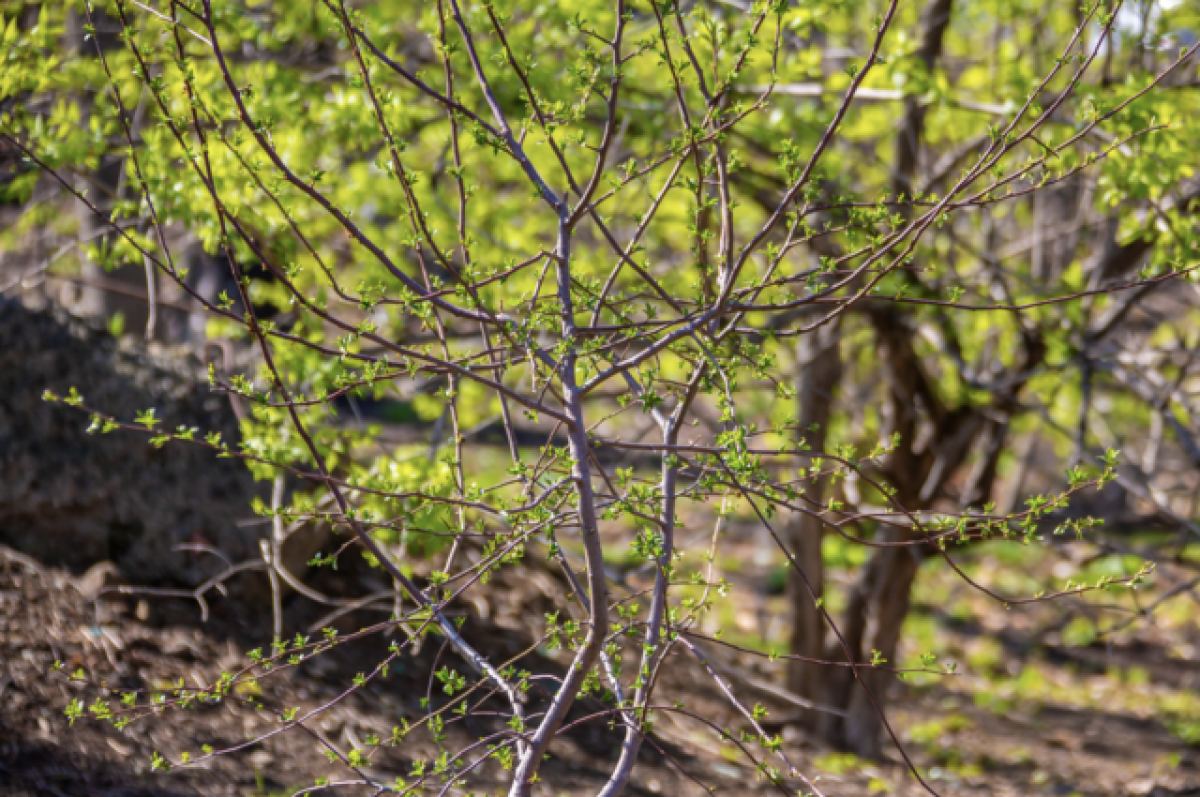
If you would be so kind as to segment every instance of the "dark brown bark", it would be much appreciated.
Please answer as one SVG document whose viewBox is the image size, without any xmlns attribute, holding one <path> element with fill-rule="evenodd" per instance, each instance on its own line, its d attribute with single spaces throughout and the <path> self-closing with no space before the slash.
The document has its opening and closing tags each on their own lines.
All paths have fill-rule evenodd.
<svg viewBox="0 0 1200 797">
<path fill-rule="evenodd" d="M 1025 380 L 1016 380 L 1009 391 L 997 392 L 989 405 L 946 408 L 940 404 L 913 346 L 915 333 L 899 314 L 889 309 L 869 314 L 878 338 L 888 386 L 886 435 L 898 432 L 901 443 L 883 464 L 881 476 L 896 490 L 894 498 L 910 511 L 930 508 L 936 501 L 954 499 L 945 488 L 951 476 L 964 467 L 973 449 L 980 454 L 956 500 L 960 507 L 982 506 L 992 494 L 998 460 L 1008 434 L 1008 416 L 1017 409 L 1016 397 Z M 937 551 L 922 542 L 918 531 L 891 526 L 882 528 L 876 538 L 882 542 L 911 542 L 912 546 L 879 548 L 861 572 L 849 598 L 843 631 L 848 646 L 858 662 L 869 662 L 875 654 L 894 664 L 903 623 L 910 607 L 911 589 L 923 559 Z M 837 706 L 847 709 L 847 717 L 826 717 L 822 726 L 826 739 L 869 758 L 881 755 L 881 718 L 892 676 L 884 671 L 868 670 L 859 674 L 868 690 L 854 682 L 853 673 L 842 668 L 829 684 Z M 1014 365 L 1014 373 L 1026 375 L 1045 353 L 1039 337 L 1030 333 L 1023 339 L 1022 355 Z M 845 659 L 840 644 L 829 644 L 827 656 Z"/>
<path fill-rule="evenodd" d="M 901 443 L 888 459 L 882 475 L 897 490 L 896 497 L 904 506 L 914 508 L 930 500 L 969 450 L 978 422 L 970 413 L 945 414 L 930 387 L 912 345 L 913 333 L 894 308 L 870 308 L 866 314 L 875 328 L 888 383 L 884 437 L 899 433 Z M 850 597 L 842 633 L 846 645 L 828 635 L 825 621 L 807 590 L 823 591 L 823 565 L 821 559 L 821 521 L 802 517 L 793 525 L 792 548 L 805 574 L 792 573 L 791 588 L 794 623 L 791 652 L 802 656 L 846 660 L 846 648 L 857 662 L 869 661 L 873 649 L 890 659 L 894 656 L 920 554 L 909 548 L 884 549 L 865 566 Z M 880 754 L 880 717 L 867 692 L 857 683 L 853 671 L 793 661 L 788 672 L 789 687 L 799 695 L 848 711 L 845 716 L 822 712 L 812 724 L 827 741 L 873 758 Z M 810 446 L 823 449 L 832 406 L 830 387 L 841 377 L 840 363 L 817 339 L 801 346 L 826 352 L 824 357 L 801 357 L 800 390 L 801 429 Z M 918 165 L 925 111 L 916 98 L 908 101 L 898 134 L 893 189 L 897 193 L 910 194 Z M 922 40 L 916 56 L 931 70 L 941 51 L 952 8 L 952 0 L 934 0 L 922 16 Z M 867 672 L 864 679 L 881 708 L 889 681 L 881 673 Z M 935 429 L 931 447 L 917 440 L 922 423 L 932 423 Z M 911 539 L 911 532 L 888 527 L 880 537 L 892 541 Z M 825 484 L 811 486 L 810 498 L 824 499 Z M 806 430 L 813 422 L 821 424 L 819 435 Z M 936 467 L 933 482 L 926 479 Z"/>
<path fill-rule="evenodd" d="M 899 434 L 900 443 L 889 456 L 883 468 L 885 478 L 896 491 L 895 497 L 905 508 L 916 509 L 928 504 L 968 452 L 976 423 L 967 413 L 947 414 L 939 405 L 912 345 L 913 332 L 892 308 L 868 311 L 882 354 L 889 392 L 883 437 Z M 912 584 L 918 569 L 915 547 L 878 549 L 862 572 L 849 600 L 844 635 L 851 654 L 859 662 L 870 661 L 874 650 L 885 659 L 894 660 L 902 624 L 908 610 Z M 860 674 L 870 694 L 853 680 L 853 672 L 842 670 L 834 693 L 838 705 L 847 708 L 847 717 L 827 716 L 824 722 L 827 739 L 873 759 L 881 756 L 881 716 L 891 678 L 882 672 L 867 671 Z M 907 100 L 897 139 L 892 191 L 911 196 L 918 168 L 925 121 L 925 107 L 914 97 Z M 926 72 L 932 71 L 941 54 L 952 12 L 953 0 L 932 0 L 921 16 L 921 41 L 916 53 Z M 914 541 L 913 532 L 887 526 L 878 533 L 882 541 Z M 924 444 L 918 434 L 922 423 L 933 424 L 929 445 Z M 829 650 L 836 658 L 845 658 L 840 644 Z"/>
<path fill-rule="evenodd" d="M 825 646 L 826 622 L 815 600 L 823 595 L 824 572 L 822 552 L 824 525 L 818 516 L 802 514 L 795 518 L 789 530 L 791 546 L 802 573 L 794 569 L 789 572 L 788 590 L 793 613 L 791 654 L 821 659 Z M 797 352 L 799 367 L 797 386 L 799 406 L 799 426 L 809 448 L 820 451 L 825 449 L 828 428 L 833 412 L 834 395 L 842 374 L 842 363 L 839 348 L 839 326 L 832 324 L 820 328 L 813 334 L 801 337 Z M 820 701 L 826 667 L 793 660 L 788 673 L 788 689 L 803 697 Z M 823 503 L 828 486 L 823 480 L 812 483 L 807 495 L 812 501 Z"/>
<path fill-rule="evenodd" d="M 919 566 L 919 547 L 883 548 L 871 559 L 868 569 L 870 577 L 862 581 L 863 593 L 862 600 L 856 601 L 862 617 L 856 619 L 862 630 L 859 652 L 860 660 L 870 661 L 876 651 L 889 663 L 893 663 L 904 620 L 909 610 L 911 591 Z M 878 758 L 882 755 L 881 721 L 879 710 L 883 708 L 893 675 L 885 671 L 872 669 L 862 671 L 859 675 L 867 689 L 850 683 L 848 713 L 841 724 L 845 745 L 860 756 Z M 888 542 L 909 539 L 904 531 L 890 530 L 880 536 Z"/>
<path fill-rule="evenodd" d="M 944 406 L 917 353 L 914 320 L 896 306 L 860 305 L 857 310 L 871 325 L 888 387 L 880 437 L 898 436 L 900 442 L 875 473 L 895 490 L 894 499 L 908 510 L 925 510 L 935 506 L 982 507 L 993 495 L 999 459 L 1009 439 L 1010 421 L 1020 410 L 1018 395 L 1033 369 L 1042 362 L 1046 349 L 1038 330 L 1025 321 L 1020 322 L 1021 350 L 1006 374 L 993 378 L 990 399 L 984 404 L 965 398 L 958 406 Z M 860 664 L 870 662 L 874 653 L 894 664 L 920 561 L 941 552 L 922 541 L 920 531 L 889 525 L 876 530 L 876 541 L 911 545 L 875 549 L 850 592 L 838 639 L 830 634 L 807 589 L 824 589 L 820 545 L 823 527 L 819 520 L 802 517 L 792 525 L 790 544 L 804 574 L 793 573 L 791 598 L 794 614 L 792 653 L 845 661 L 847 654 Z M 880 756 L 882 719 L 892 675 L 871 669 L 855 670 L 792 662 L 788 672 L 788 687 L 801 696 L 844 710 L 844 714 L 821 713 L 809 724 L 829 742 L 867 757 Z M 814 395 L 814 386 L 835 385 L 841 376 L 839 364 L 802 356 L 799 376 L 801 428 L 820 422 L 822 432 L 801 431 L 811 447 L 823 447 L 832 409 L 829 390 Z M 910 195 L 919 183 L 926 115 L 919 98 L 907 99 L 898 125 L 892 179 L 892 193 Z M 1077 210 L 1080 188 L 1071 184 L 1048 196 L 1059 224 L 1041 226 L 1055 231 L 1049 240 L 1042 240 L 1036 258 L 1050 272 L 1057 273 L 1074 257 L 1078 232 L 1058 232 Z M 922 15 L 920 41 L 914 56 L 928 73 L 937 68 L 953 9 L 953 0 L 930 0 Z M 1090 270 L 1098 281 L 1114 279 L 1135 269 L 1153 246 L 1152 236 L 1117 246 L 1114 240 L 1097 255 Z M 939 321 L 935 312 L 932 320 L 940 325 L 951 351 L 959 353 L 953 325 Z M 823 501 L 827 485 L 811 485 L 808 497 Z M 818 337 L 801 347 L 822 351 Z M 1194 192 L 1179 200 L 1186 206 Z"/>
<path fill-rule="evenodd" d="M 918 509 L 935 495 L 941 481 L 956 468 L 969 447 L 961 444 L 943 448 L 935 444 L 962 436 L 946 433 L 968 424 L 962 413 L 945 413 L 929 385 L 912 344 L 913 332 L 891 308 L 871 313 L 870 317 L 878 338 L 888 391 L 887 412 L 883 437 L 899 434 L 900 443 L 884 462 L 882 475 L 895 491 L 895 499 L 908 509 Z M 874 651 L 889 661 L 894 660 L 902 624 L 908 610 L 911 588 L 918 566 L 916 547 L 879 548 L 862 570 L 849 598 L 843 632 L 848 649 L 859 663 L 870 662 Z M 843 670 L 836 685 L 837 705 L 848 710 L 848 717 L 827 717 L 824 730 L 829 740 L 864 756 L 878 758 L 881 752 L 879 709 L 884 705 L 891 676 L 875 670 L 859 673 L 871 696 L 854 679 L 852 671 Z M 878 537 L 883 542 L 915 541 L 913 531 L 889 526 L 880 530 Z M 934 425 L 929 445 L 924 445 L 918 435 L 923 423 Z M 829 654 L 840 659 L 846 658 L 840 644 L 830 646 Z M 934 475 L 939 484 L 929 484 L 928 476 Z"/>
</svg>

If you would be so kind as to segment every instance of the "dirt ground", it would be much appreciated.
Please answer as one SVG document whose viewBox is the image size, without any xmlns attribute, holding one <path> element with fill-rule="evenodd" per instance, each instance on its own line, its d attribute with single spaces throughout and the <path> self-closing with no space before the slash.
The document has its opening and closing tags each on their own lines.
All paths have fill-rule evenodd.
<svg viewBox="0 0 1200 797">
<path fill-rule="evenodd" d="M 345 779 L 348 771 L 321 754 L 326 745 L 348 756 L 355 749 L 370 750 L 372 734 L 386 738 L 394 725 L 423 716 L 422 699 L 440 705 L 440 683 L 430 677 L 432 670 L 464 663 L 432 642 L 401 660 L 388 675 L 342 697 L 356 674 L 373 669 L 393 639 L 380 633 L 259 679 L 259 694 L 233 693 L 218 704 L 151 714 L 121 730 L 86 716 L 70 726 L 63 710 L 76 698 L 90 705 L 104 684 L 117 689 L 164 688 L 178 683 L 211 685 L 221 670 L 246 666 L 245 651 L 261 643 L 261 619 L 218 597 L 204 623 L 194 602 L 160 597 L 112 596 L 88 600 L 99 584 L 4 550 L 0 571 L 0 793 L 17 797 L 132 797 L 136 795 L 285 795 L 316 784 L 318 778 Z M 890 719 L 928 785 L 940 795 L 1200 795 L 1200 749 L 1188 744 L 1196 665 L 1144 640 L 1123 645 L 1029 646 L 1019 624 L 934 617 L 918 603 L 945 647 L 963 652 L 969 672 L 950 678 L 896 685 Z M 827 795 L 926 794 L 892 748 L 883 762 L 866 762 L 822 747 L 786 723 L 793 710 L 762 685 L 780 682 L 780 673 L 758 656 L 734 655 L 710 644 L 705 652 L 739 693 L 769 709 L 767 729 L 782 732 L 785 752 Z M 635 772 L 630 794 L 777 794 L 707 726 L 665 711 Z M 494 580 L 466 619 L 463 633 L 476 644 L 518 656 L 536 639 L 558 583 L 546 573 Z M 595 794 L 614 759 L 619 737 L 601 723 L 588 723 L 555 742 L 537 794 Z M 664 702 L 679 699 L 695 714 L 736 731 L 746 727 L 694 660 L 681 654 L 664 682 Z M 155 751 L 177 762 L 185 749 L 198 757 L 204 744 L 225 750 L 279 727 L 278 709 L 291 706 L 304 711 L 332 701 L 332 707 L 304 727 L 192 766 L 157 772 L 150 767 Z M 435 759 L 440 748 L 426 731 L 415 732 L 399 749 L 383 746 L 371 757 L 366 771 L 383 783 L 412 777 L 413 758 Z M 462 747 L 497 729 L 483 713 L 446 725 L 446 749 Z M 469 783 L 475 794 L 503 792 L 505 771 L 489 763 Z M 560 663 L 543 647 L 519 661 L 534 673 L 562 672 Z M 319 612 L 294 601 L 288 622 L 319 620 Z M 335 621 L 347 633 L 374 620 L 361 613 Z M 321 584 L 335 595 L 350 575 Z M 579 719 L 597 706 L 582 705 L 570 719 Z M 362 788 L 337 790 L 337 794 L 370 794 Z M 788 780 L 791 795 L 802 784 Z"/>
</svg>

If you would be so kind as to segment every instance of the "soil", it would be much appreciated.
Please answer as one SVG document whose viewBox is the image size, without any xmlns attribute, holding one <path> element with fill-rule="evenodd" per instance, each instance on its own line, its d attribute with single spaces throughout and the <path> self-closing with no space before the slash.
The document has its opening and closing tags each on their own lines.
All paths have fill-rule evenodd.
<svg viewBox="0 0 1200 797">
<path fill-rule="evenodd" d="M 63 711 L 74 699 L 89 704 L 102 693 L 101 684 L 120 689 L 161 688 L 178 683 L 211 685 L 221 672 L 246 666 L 245 651 L 263 643 L 261 612 L 215 597 L 206 623 L 192 601 L 106 592 L 89 600 L 94 573 L 78 577 L 4 548 L 0 561 L 0 793 L 14 797 L 218 795 L 289 795 L 324 778 L 343 781 L 351 773 L 326 759 L 321 749 L 369 750 L 371 734 L 387 737 L 394 725 L 424 716 L 423 699 L 436 707 L 446 702 L 431 672 L 447 666 L 470 675 L 465 663 L 431 637 L 417 654 L 403 656 L 388 675 L 347 693 L 356 673 L 370 672 L 395 638 L 380 632 L 261 678 L 253 707 L 237 690 L 220 703 L 151 714 L 119 731 L 110 724 L 85 717 L 70 725 Z M 923 686 L 898 685 L 890 719 L 920 771 L 937 794 L 1159 795 L 1200 794 L 1200 755 L 1145 711 L 1081 709 L 1067 700 L 1019 701 L 1000 711 L 978 705 L 985 682 L 966 676 Z M 828 795 L 927 794 L 907 771 L 893 747 L 883 762 L 862 762 L 826 749 L 786 722 L 795 711 L 761 686 L 780 682 L 780 673 L 758 656 L 735 655 L 710 642 L 704 649 L 741 696 L 769 708 L 767 729 L 783 733 L 785 753 Z M 629 794 L 780 794 L 756 776 L 710 728 L 684 717 L 663 712 L 633 778 Z M 533 646 L 561 585 L 550 572 L 503 572 L 479 594 L 463 623 L 464 636 L 493 653 L 516 655 Z M 555 743 L 536 794 L 595 794 L 615 758 L 619 737 L 599 721 L 580 725 Z M 1041 649 L 1041 663 L 1071 682 L 1101 676 L 1117 655 L 1146 668 L 1162 688 L 1190 689 L 1191 669 L 1170 658 L 1164 650 L 1144 647 L 1114 651 L 1101 648 Z M 675 653 L 662 685 L 664 703 L 679 699 L 696 715 L 737 732 L 748 728 L 692 657 Z M 323 704 L 333 705 L 303 727 L 169 773 L 151 771 L 155 751 L 177 762 L 185 749 L 198 757 L 202 745 L 231 749 L 280 727 L 276 711 L 288 706 L 306 711 Z M 417 731 L 398 748 L 380 747 L 365 770 L 382 783 L 411 777 L 413 759 L 433 760 L 440 750 L 427 731 Z M 445 747 L 455 751 L 498 729 L 486 711 L 474 711 L 465 721 L 447 722 Z M 981 635 L 1007 637 L 1017 652 L 1030 653 L 1018 631 L 949 623 L 946 632 L 967 649 Z M 375 577 L 365 567 L 321 574 L 313 584 L 335 596 Z M 469 783 L 476 793 L 504 793 L 505 771 L 489 763 Z M 318 608 L 293 596 L 287 606 L 289 632 L 321 619 Z M 543 646 L 518 663 L 537 674 L 561 673 L 561 663 Z M 384 617 L 366 610 L 334 621 L 345 634 Z M 600 707 L 592 701 L 573 712 L 569 723 Z M 320 794 L 371 794 L 372 789 L 350 788 Z M 789 779 L 791 794 L 801 785 Z"/>
</svg>

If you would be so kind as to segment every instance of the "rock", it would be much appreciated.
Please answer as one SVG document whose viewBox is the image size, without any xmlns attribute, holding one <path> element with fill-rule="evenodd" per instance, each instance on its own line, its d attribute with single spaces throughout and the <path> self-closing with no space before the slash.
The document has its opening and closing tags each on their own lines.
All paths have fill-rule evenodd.
<svg viewBox="0 0 1200 797">
<path fill-rule="evenodd" d="M 166 428 L 198 427 L 201 435 L 216 430 L 233 446 L 239 438 L 237 421 L 227 399 L 213 393 L 196 377 L 201 363 L 183 356 L 157 361 L 143 353 L 122 350 L 111 336 L 59 311 L 31 311 L 14 301 L 0 301 L 0 543 L 44 561 L 82 571 L 98 562 L 113 562 L 126 583 L 144 584 L 168 582 L 196 584 L 224 568 L 216 556 L 176 548 L 187 543 L 213 546 L 234 562 L 258 555 L 258 539 L 269 527 L 258 525 L 239 527 L 236 521 L 249 517 L 252 496 L 269 494 L 268 486 L 256 484 L 242 462 L 216 458 L 211 451 L 175 442 L 159 449 L 148 444 L 148 435 L 125 431 L 88 435 L 89 415 L 65 404 L 42 401 L 46 389 L 62 397 L 75 386 L 90 407 L 130 422 L 139 411 L 154 407 Z M 115 576 L 101 569 L 84 575 L 77 583 L 97 590 Z"/>
</svg>

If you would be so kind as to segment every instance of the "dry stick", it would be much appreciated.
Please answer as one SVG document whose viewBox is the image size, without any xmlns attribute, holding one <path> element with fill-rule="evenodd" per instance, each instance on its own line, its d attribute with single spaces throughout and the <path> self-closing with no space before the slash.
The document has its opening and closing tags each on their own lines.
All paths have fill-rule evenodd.
<svg viewBox="0 0 1200 797">
<path fill-rule="evenodd" d="M 169 24 L 174 28 L 182 28 L 199 41 L 211 47 L 211 42 L 204 36 L 184 25 L 175 18 L 170 18 L 162 14 L 153 8 L 137 0 L 129 0 L 132 4 L 156 17 L 160 20 Z M 185 6 L 183 7 L 195 16 L 195 12 Z M 174 9 L 175 3 L 172 3 Z"/>
<path fill-rule="evenodd" d="M 158 312 L 157 281 L 153 263 L 144 256 L 142 262 L 145 274 L 146 284 L 147 319 L 144 332 L 144 340 L 151 341 L 155 336 Z M 130 138 L 136 138 L 144 121 L 146 89 L 144 85 L 139 95 L 138 102 L 135 108 L 130 129 Z M 119 202 L 123 198 L 125 190 L 126 170 L 122 167 L 117 186 L 114 192 L 115 200 Z M 144 234 L 144 224 L 138 224 L 137 229 Z"/>
<path fill-rule="evenodd" d="M 147 299 L 148 313 L 144 336 L 147 341 L 152 341 L 155 335 L 158 307 L 156 275 L 152 263 L 147 259 L 143 257 L 143 264 L 147 288 Z"/>
<path fill-rule="evenodd" d="M 323 616 L 308 626 L 307 633 L 313 633 L 328 626 L 341 617 L 368 606 L 378 601 L 393 597 L 393 589 L 378 590 L 360 598 L 349 601 L 339 601 L 339 607 Z M 402 628 L 404 623 L 398 623 Z"/>
<path fill-rule="evenodd" d="M 4 294 L 19 284 L 23 289 L 33 287 L 41 283 L 28 283 L 29 279 L 48 270 L 57 261 L 84 243 L 105 235 L 109 234 L 109 230 L 105 228 L 99 228 L 85 236 L 81 236 L 62 245 L 51 255 L 35 265 L 17 274 L 5 284 L 0 285 L 0 294 Z M 127 225 L 135 228 L 139 226 L 138 221 Z M 60 275 L 51 275 L 58 278 Z"/>
<path fill-rule="evenodd" d="M 156 331 L 158 311 L 160 304 L 157 287 L 157 276 L 153 263 L 147 258 L 143 256 L 142 261 L 146 282 L 147 319 L 143 338 L 148 342 L 154 339 Z M 163 306 L 177 306 L 171 302 Z M 145 228 L 139 225 L 139 231 Z"/>
<path fill-rule="evenodd" d="M 209 615 L 209 609 L 205 594 L 214 588 L 224 595 L 224 582 L 239 573 L 264 567 L 264 562 L 257 560 L 250 560 L 234 565 L 229 565 L 225 570 L 202 583 L 192 590 L 180 589 L 125 586 L 121 585 L 104 587 L 97 592 L 97 596 L 108 593 L 126 594 L 131 595 L 142 594 L 160 597 L 175 597 L 195 600 L 201 609 L 201 622 L 207 622 Z"/>
<path fill-rule="evenodd" d="M 272 596 L 273 624 L 273 640 L 278 641 L 282 636 L 282 604 L 281 587 L 279 581 L 279 570 L 282 569 L 280 559 L 283 530 L 282 517 L 280 513 L 284 488 L 284 476 L 278 473 L 273 481 L 272 498 L 272 536 L 259 540 L 264 561 L 267 566 Z"/>
<path fill-rule="evenodd" d="M 106 278 L 102 279 L 89 279 L 63 274 L 53 274 L 46 277 L 41 281 L 23 285 L 23 289 L 29 289 L 51 280 L 59 281 L 93 288 L 105 292 L 125 296 L 144 301 L 148 301 L 148 295 L 145 290 L 130 284 Z M 195 307 L 183 303 L 157 300 L 157 306 L 175 309 L 190 313 L 195 311 Z M 20 277 L 15 282 L 24 282 Z M 74 242 L 68 247 L 75 247 Z M 101 235 L 108 233 L 102 230 Z M 4 289 L 12 288 L 11 284 Z"/>
</svg>

